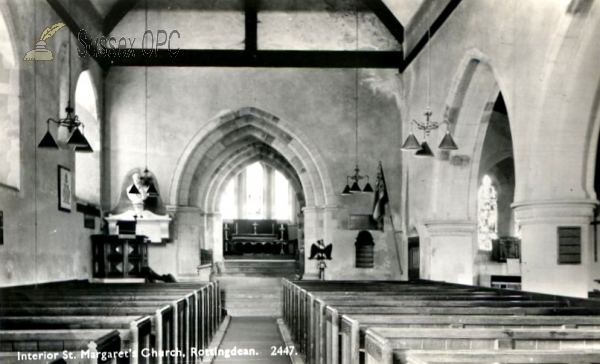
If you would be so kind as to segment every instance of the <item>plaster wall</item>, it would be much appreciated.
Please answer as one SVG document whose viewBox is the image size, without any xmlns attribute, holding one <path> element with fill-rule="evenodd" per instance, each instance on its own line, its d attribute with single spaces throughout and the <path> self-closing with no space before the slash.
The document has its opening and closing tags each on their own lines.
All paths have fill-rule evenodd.
<svg viewBox="0 0 600 364">
<path fill-rule="evenodd" d="M 321 156 L 329 173 L 335 196 L 328 196 L 327 206 L 310 206 L 332 215 L 325 228 L 322 212 L 305 221 L 305 229 L 310 229 L 311 235 L 334 245 L 333 261 L 328 262 L 328 277 L 389 278 L 397 274 L 399 268 L 390 268 L 396 259 L 392 237 L 390 228 L 376 239 L 379 267 L 368 272 L 354 269 L 354 241 L 357 231 L 347 231 L 348 214 L 368 214 L 372 212 L 373 195 L 340 196 L 348 175 L 353 173 L 355 165 L 355 96 L 356 74 L 354 69 L 288 69 L 148 68 L 148 100 L 147 123 L 148 167 L 157 176 L 161 191 L 170 191 L 176 165 L 190 140 L 211 120 L 228 110 L 237 110 L 248 106 L 263 110 L 289 122 L 299 129 L 316 148 L 311 154 Z M 370 175 L 371 184 L 375 183 L 378 161 L 382 162 L 391 199 L 391 211 L 398 211 L 399 207 L 392 198 L 400 194 L 399 141 L 400 135 L 397 106 L 394 97 L 374 85 L 382 79 L 394 80 L 394 71 L 361 70 L 358 75 L 359 94 L 358 109 L 358 161 L 362 174 Z M 110 180 L 112 205 L 116 203 L 122 178 L 129 169 L 144 167 L 145 161 L 146 129 L 144 107 L 144 69 L 113 67 L 106 78 L 106 107 L 108 126 L 105 137 L 111 140 L 107 155 L 111 173 Z M 152 268 L 160 272 L 166 266 L 151 257 Z M 222 243 L 205 241 L 201 245 L 208 247 Z M 163 193 L 162 199 L 167 202 L 170 197 Z M 306 241 L 307 249 L 316 241 Z M 150 251 L 150 256 L 162 253 Z"/>
<path fill-rule="evenodd" d="M 10 286 L 73 279 L 88 279 L 91 275 L 91 248 L 90 235 L 99 230 L 101 222 L 96 218 L 96 230 L 83 229 L 83 214 L 76 212 L 75 205 L 77 198 L 73 194 L 73 210 L 69 213 L 58 211 L 57 166 L 61 165 L 71 169 L 73 180 L 77 172 L 75 168 L 75 153 L 67 150 L 43 150 L 36 147 L 46 131 L 46 119 L 62 117 L 65 106 L 59 100 L 61 77 L 69 77 L 60 71 L 65 60 L 60 60 L 59 51 L 68 38 L 68 29 L 62 29 L 49 39 L 47 48 L 53 51 L 55 59 L 51 62 L 24 62 L 22 57 L 35 46 L 32 36 L 38 37 L 45 27 L 61 21 L 45 1 L 1 1 L 0 10 L 7 22 L 20 70 L 19 76 L 20 92 L 19 119 L 21 151 L 19 156 L 21 165 L 20 189 L 0 187 L 0 208 L 4 213 L 4 244 L 0 246 L 0 286 Z M 102 106 L 102 92 L 101 73 L 96 64 L 88 59 L 79 59 L 73 51 L 71 76 L 72 80 L 71 99 L 73 99 L 76 80 L 82 69 L 90 69 L 95 83 L 96 91 L 99 96 L 98 104 Z M 51 126 L 51 131 L 56 138 L 56 126 Z"/>
</svg>

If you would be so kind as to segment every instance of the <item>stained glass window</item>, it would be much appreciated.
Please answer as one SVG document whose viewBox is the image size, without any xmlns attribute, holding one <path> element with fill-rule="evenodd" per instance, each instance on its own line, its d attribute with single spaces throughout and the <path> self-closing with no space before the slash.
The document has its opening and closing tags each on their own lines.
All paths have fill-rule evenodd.
<svg viewBox="0 0 600 364">
<path fill-rule="evenodd" d="M 498 207 L 497 201 L 498 201 L 497 193 L 496 189 L 493 185 L 490 177 L 486 175 L 482 178 L 482 183 L 479 188 L 478 195 L 478 241 L 479 249 L 484 250 L 492 250 L 492 240 L 497 239 Z"/>
</svg>

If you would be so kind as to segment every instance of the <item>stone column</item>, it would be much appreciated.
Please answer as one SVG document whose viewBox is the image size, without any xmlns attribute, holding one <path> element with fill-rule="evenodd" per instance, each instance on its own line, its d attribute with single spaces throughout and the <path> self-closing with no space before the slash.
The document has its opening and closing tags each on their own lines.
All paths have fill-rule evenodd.
<svg viewBox="0 0 600 364">
<path fill-rule="evenodd" d="M 422 244 L 420 253 L 421 265 L 428 267 L 427 271 L 422 272 L 422 277 L 430 280 L 472 285 L 476 283 L 476 275 L 475 260 L 477 249 L 477 223 L 469 220 L 444 220 L 440 221 L 430 221 L 425 223 L 429 237 L 429 244 Z"/>
<path fill-rule="evenodd" d="M 274 219 L 274 206 L 275 202 L 274 171 L 270 166 L 264 166 L 263 169 L 265 182 L 263 190 L 263 203 L 265 214 L 265 219 Z"/>
<path fill-rule="evenodd" d="M 172 225 L 172 242 L 173 246 L 176 250 L 176 274 L 178 279 L 193 278 L 197 276 L 197 269 L 200 264 L 201 235 L 202 231 L 201 226 L 202 221 L 200 209 L 196 207 L 180 206 L 168 206 L 166 210 L 173 216 Z"/>
<path fill-rule="evenodd" d="M 246 171 L 244 170 L 238 174 L 236 184 L 235 182 L 236 188 L 236 192 L 235 190 L 236 195 L 237 211 L 237 219 L 244 219 L 246 216 Z"/>
<path fill-rule="evenodd" d="M 328 205 L 323 208 L 323 238 L 325 245 L 327 245 L 334 242 L 334 236 L 339 226 L 338 219 L 338 205 Z M 334 252 L 335 249 L 340 247 L 334 247 Z"/>
<path fill-rule="evenodd" d="M 213 262 L 216 263 L 223 261 L 223 221 L 221 213 L 214 212 L 212 213 L 206 213 L 204 214 L 206 230 L 204 235 L 206 240 L 205 245 L 205 249 L 212 249 L 213 253 Z"/>
<path fill-rule="evenodd" d="M 593 211 L 596 201 L 592 200 L 583 199 L 577 200 L 533 201 L 512 204 L 516 219 L 521 227 L 521 257 L 522 289 L 527 291 L 583 297 L 587 297 L 589 287 L 591 262 L 593 258 L 592 243 L 592 229 L 590 222 L 593 216 Z M 581 227 L 581 264 L 558 264 L 558 227 Z"/>
<path fill-rule="evenodd" d="M 317 261 L 308 259 L 310 255 L 310 247 L 319 239 L 323 239 L 322 232 L 323 226 L 322 213 L 322 209 L 318 207 L 312 206 L 303 208 L 304 224 L 304 279 L 318 279 L 319 272 L 317 266 Z"/>
</svg>

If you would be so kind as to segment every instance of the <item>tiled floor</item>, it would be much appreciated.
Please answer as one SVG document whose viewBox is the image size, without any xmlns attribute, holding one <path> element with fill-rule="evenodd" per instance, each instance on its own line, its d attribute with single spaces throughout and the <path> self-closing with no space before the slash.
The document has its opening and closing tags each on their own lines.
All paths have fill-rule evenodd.
<svg viewBox="0 0 600 364">
<path fill-rule="evenodd" d="M 279 332 L 275 318 L 261 317 L 233 317 L 228 328 L 220 347 L 226 354 L 229 349 L 229 359 L 225 356 L 220 356 L 216 358 L 215 363 L 252 363 L 287 364 L 292 363 L 290 359 L 284 352 L 285 348 L 284 343 Z M 235 353 L 242 355 L 231 355 Z M 254 348 L 254 353 L 250 350 Z"/>
</svg>

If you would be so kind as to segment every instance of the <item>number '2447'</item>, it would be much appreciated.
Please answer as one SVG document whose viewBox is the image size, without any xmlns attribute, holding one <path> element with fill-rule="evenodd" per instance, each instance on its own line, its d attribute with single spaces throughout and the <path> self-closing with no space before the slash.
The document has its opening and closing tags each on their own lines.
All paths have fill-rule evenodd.
<svg viewBox="0 0 600 364">
<path fill-rule="evenodd" d="M 271 346 L 271 356 L 280 356 L 285 355 L 287 356 L 296 355 L 295 349 L 294 346 L 287 346 L 283 347 L 281 346 L 277 347 L 275 346 Z"/>
</svg>

